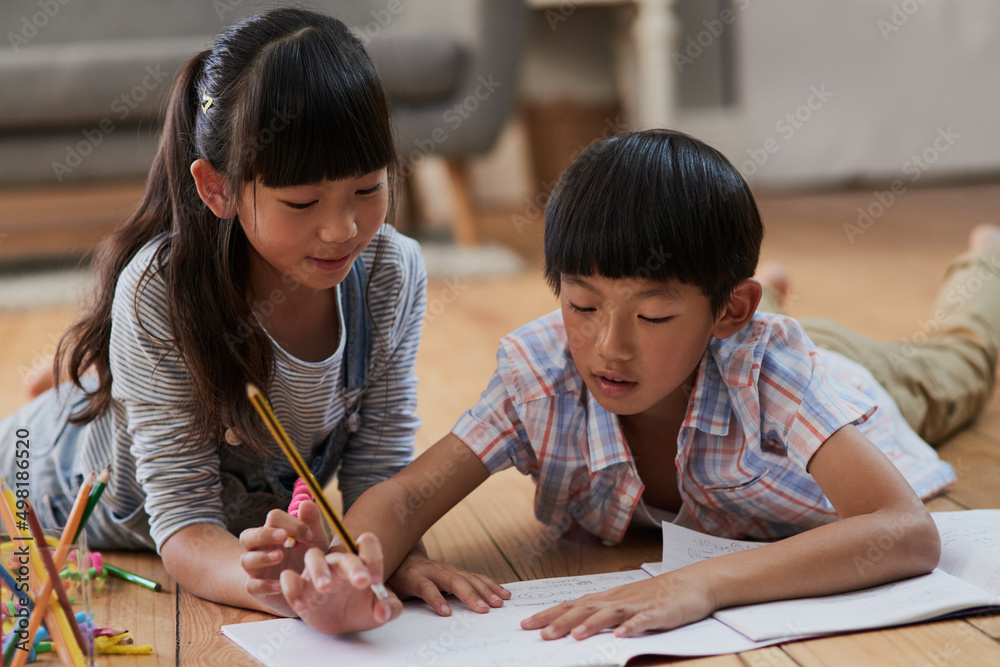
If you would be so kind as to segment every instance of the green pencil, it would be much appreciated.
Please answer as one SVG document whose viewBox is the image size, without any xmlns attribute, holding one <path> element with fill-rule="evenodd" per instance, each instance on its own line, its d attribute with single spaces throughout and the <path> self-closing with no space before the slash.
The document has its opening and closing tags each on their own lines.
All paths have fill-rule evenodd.
<svg viewBox="0 0 1000 667">
<path fill-rule="evenodd" d="M 97 478 L 94 486 L 88 498 L 88 501 L 76 533 L 73 538 L 73 542 L 77 542 L 81 533 L 83 530 L 87 521 L 94 510 L 99 500 L 105 489 L 110 477 L 110 465 L 107 465 Z"/>
<path fill-rule="evenodd" d="M 109 574 L 144 587 L 155 592 L 161 590 L 161 586 L 159 583 L 109 564 L 105 561 L 102 566 Z"/>
</svg>

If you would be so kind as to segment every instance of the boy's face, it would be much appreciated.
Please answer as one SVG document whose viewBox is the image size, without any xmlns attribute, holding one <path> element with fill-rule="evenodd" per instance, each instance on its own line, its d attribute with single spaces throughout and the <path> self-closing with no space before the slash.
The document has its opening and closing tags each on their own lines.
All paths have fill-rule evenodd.
<svg viewBox="0 0 1000 667">
<path fill-rule="evenodd" d="M 698 287 L 673 281 L 665 282 L 643 279 L 611 279 L 599 276 L 572 276 L 564 274 L 561 279 L 560 299 L 564 322 L 573 359 L 586 385 L 600 405 L 609 411 L 622 416 L 649 413 L 651 417 L 668 404 L 667 398 L 692 378 L 715 328 L 709 300 Z"/>
</svg>

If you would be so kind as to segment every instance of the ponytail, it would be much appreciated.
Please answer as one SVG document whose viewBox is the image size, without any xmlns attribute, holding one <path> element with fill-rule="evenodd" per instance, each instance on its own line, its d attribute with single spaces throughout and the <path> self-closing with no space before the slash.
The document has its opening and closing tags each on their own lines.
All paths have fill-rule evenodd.
<svg viewBox="0 0 1000 667">
<path fill-rule="evenodd" d="M 183 187 L 183 172 L 190 167 L 192 154 L 190 137 L 193 125 L 192 96 L 192 81 L 198 76 L 209 50 L 195 56 L 181 71 L 172 89 L 162 137 L 142 197 L 135 213 L 100 245 L 94 261 L 97 284 L 94 299 L 86 314 L 66 331 L 57 346 L 54 365 L 55 383 L 59 387 L 63 371 L 78 388 L 83 389 L 81 378 L 90 368 L 97 372 L 98 388 L 92 392 L 84 390 L 88 398 L 83 408 L 71 417 L 70 422 L 76 424 L 88 423 L 108 410 L 111 400 L 111 380 L 109 350 L 115 289 L 120 274 L 140 249 L 155 237 L 170 231 L 178 203 L 171 193 Z"/>
</svg>

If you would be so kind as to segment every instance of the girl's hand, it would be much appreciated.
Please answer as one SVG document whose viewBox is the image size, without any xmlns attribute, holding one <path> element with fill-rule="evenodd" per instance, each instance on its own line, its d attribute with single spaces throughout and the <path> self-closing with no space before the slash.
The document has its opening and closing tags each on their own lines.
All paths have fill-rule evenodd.
<svg viewBox="0 0 1000 667">
<path fill-rule="evenodd" d="M 485 613 L 492 607 L 501 607 L 504 599 L 509 599 L 511 594 L 490 578 L 483 575 L 475 574 L 447 564 L 430 559 L 417 548 L 409 553 L 388 582 L 401 598 L 418 597 L 424 600 L 441 616 L 450 616 L 451 609 L 441 592 L 452 593 L 472 610 L 479 613 Z"/>
<path fill-rule="evenodd" d="M 244 530 L 240 536 L 240 542 L 245 550 L 239 561 L 250 578 L 246 590 L 263 603 L 276 614 L 290 616 L 297 615 L 282 595 L 279 577 L 286 568 L 301 573 L 305 566 L 306 554 L 310 548 L 317 548 L 325 553 L 329 546 L 325 536 L 318 508 L 313 501 L 304 501 L 299 508 L 299 519 L 281 510 L 272 510 L 268 515 L 263 527 Z M 295 546 L 289 550 L 283 546 L 289 535 L 296 540 Z"/>
<path fill-rule="evenodd" d="M 574 601 L 568 601 L 527 618 L 520 625 L 527 630 L 542 629 L 542 639 L 556 639 L 569 634 L 576 639 L 584 639 L 608 628 L 615 628 L 614 635 L 618 637 L 631 637 L 648 630 L 668 630 L 706 618 L 717 608 L 708 586 L 701 579 L 679 571 L 624 585 L 599 593 L 586 595 Z"/>
<path fill-rule="evenodd" d="M 284 598 L 298 616 L 315 630 L 328 634 L 337 634 L 361 631 L 380 626 L 399 615 L 402 610 L 402 602 L 390 591 L 388 599 L 378 601 L 371 589 L 372 584 L 382 583 L 383 557 L 378 539 L 374 534 L 366 533 L 357 538 L 358 555 L 341 552 L 326 553 L 314 547 L 306 552 L 305 567 L 301 575 L 289 569 L 280 574 L 280 588 Z"/>
</svg>

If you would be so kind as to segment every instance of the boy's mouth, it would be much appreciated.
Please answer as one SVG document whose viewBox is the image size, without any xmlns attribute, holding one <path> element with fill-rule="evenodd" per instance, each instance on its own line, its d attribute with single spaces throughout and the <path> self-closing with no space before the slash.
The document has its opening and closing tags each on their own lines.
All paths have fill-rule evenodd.
<svg viewBox="0 0 1000 667">
<path fill-rule="evenodd" d="M 622 397 L 628 393 L 635 387 L 637 383 L 626 379 L 619 374 L 598 372 L 593 375 L 598 388 L 602 393 L 609 397 L 616 398 Z"/>
</svg>

